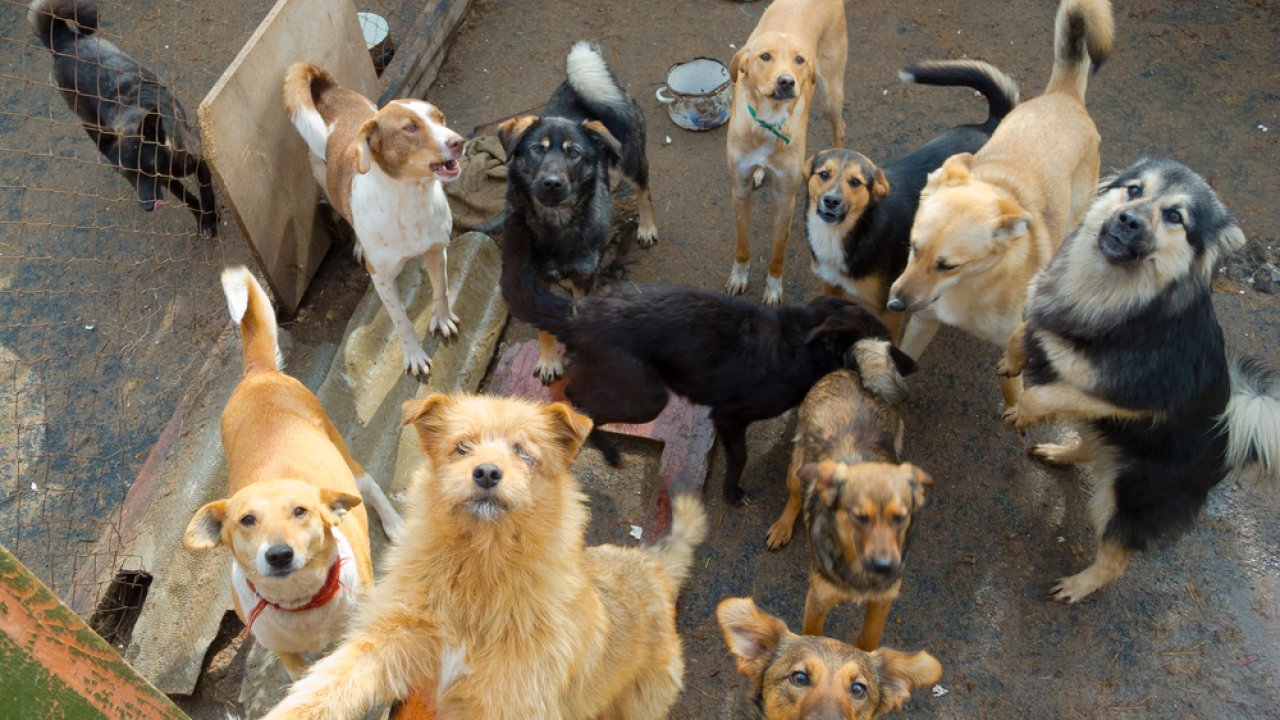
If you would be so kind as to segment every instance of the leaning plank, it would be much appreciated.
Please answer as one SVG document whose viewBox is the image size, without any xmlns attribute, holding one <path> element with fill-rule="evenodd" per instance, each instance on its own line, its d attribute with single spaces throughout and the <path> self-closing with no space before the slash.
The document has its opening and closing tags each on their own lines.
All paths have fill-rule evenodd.
<svg viewBox="0 0 1280 720">
<path fill-rule="evenodd" d="M 134 671 L 108 643 L 90 629 L 79 616 L 66 606 L 6 549 L 0 545 L 0 702 L 4 702 L 4 718 L 110 718 L 117 720 L 136 718 L 143 720 L 187 717 L 160 692 Z"/>
</svg>

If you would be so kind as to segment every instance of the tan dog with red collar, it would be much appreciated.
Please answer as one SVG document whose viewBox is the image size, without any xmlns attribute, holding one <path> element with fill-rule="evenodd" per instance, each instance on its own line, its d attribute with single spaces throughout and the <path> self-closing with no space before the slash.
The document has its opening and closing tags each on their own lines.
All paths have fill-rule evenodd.
<svg viewBox="0 0 1280 720">
<path fill-rule="evenodd" d="M 730 76 L 735 85 L 727 138 L 727 151 L 736 226 L 735 259 L 726 288 L 730 294 L 741 294 L 747 287 L 750 262 L 750 223 L 751 193 L 767 171 L 774 175 L 776 186 L 771 256 L 763 302 L 772 305 L 781 303 L 785 252 L 794 213 L 796 194 L 802 183 L 808 121 L 815 88 L 821 88 L 831 126 L 834 147 L 844 146 L 845 126 L 842 115 L 847 44 L 846 20 L 842 0 L 775 0 L 765 11 L 752 34 L 730 62 Z"/>
<path fill-rule="evenodd" d="M 404 523 L 376 483 L 352 457 L 315 396 L 301 382 L 280 372 L 274 313 L 267 295 L 245 267 L 226 269 L 222 281 L 229 308 L 242 333 L 244 376 L 222 413 L 221 436 L 227 462 L 230 497 L 207 504 L 195 513 L 183 538 L 190 549 L 206 549 L 224 545 L 231 549 L 234 609 L 258 642 L 276 653 L 295 681 L 307 667 L 302 653 L 319 653 L 341 638 L 360 591 L 373 583 L 367 518 L 360 493 L 375 506 L 388 537 L 395 539 Z"/>
</svg>

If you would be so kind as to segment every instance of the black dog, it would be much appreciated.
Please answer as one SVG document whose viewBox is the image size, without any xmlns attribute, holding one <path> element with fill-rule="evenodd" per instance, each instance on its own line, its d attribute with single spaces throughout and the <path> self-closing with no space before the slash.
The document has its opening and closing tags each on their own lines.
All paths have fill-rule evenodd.
<svg viewBox="0 0 1280 720">
<path fill-rule="evenodd" d="M 616 168 L 636 189 L 640 220 L 637 238 L 642 246 L 650 246 L 657 240 L 649 191 L 643 116 L 638 103 L 620 86 L 596 45 L 579 41 L 567 56 L 567 80 L 553 93 L 541 117 L 515 117 L 500 125 L 499 136 L 508 154 L 507 218 L 503 237 L 526 236 L 536 274 L 545 282 L 571 282 L 576 296 L 590 291 L 605 251 L 612 220 L 612 200 L 609 181 L 609 169 Z M 552 336 L 540 335 L 541 351 L 536 374 L 548 384 L 564 372 Z"/>
<path fill-rule="evenodd" d="M 908 259 L 910 230 L 927 176 L 953 154 L 980 150 L 1002 119 L 1019 103 L 1019 89 L 1011 78 L 987 63 L 972 61 L 925 62 L 903 69 L 902 80 L 926 85 L 971 87 L 987 96 L 989 116 L 982 124 L 961 125 L 947 130 L 909 154 L 880 167 L 860 153 L 838 148 L 820 151 L 806 165 L 808 199 L 806 217 L 806 230 L 812 256 L 812 270 L 822 279 L 829 294 L 848 294 L 871 306 L 896 335 L 902 313 L 886 311 L 889 287 L 905 268 Z"/>
<path fill-rule="evenodd" d="M 854 301 L 823 296 L 804 306 L 764 306 L 717 292 L 681 286 L 616 283 L 573 302 L 554 294 L 536 275 L 526 234 L 504 239 L 502 289 L 511 314 L 564 342 L 568 361 L 567 397 L 599 426 L 610 423 L 645 423 L 657 417 L 667 403 L 669 390 L 711 409 L 711 417 L 728 457 L 723 493 L 729 502 L 741 501 L 740 477 L 747 459 L 745 431 L 750 422 L 774 417 L 798 405 L 815 382 L 836 369 L 856 363 L 849 350 L 863 338 L 888 339 L 888 331 L 874 315 Z M 893 347 L 890 352 L 902 376 L 915 370 L 915 362 Z M 591 438 L 612 465 L 618 462 L 617 452 L 594 430 Z"/>
<path fill-rule="evenodd" d="M 29 7 L 28 20 L 38 40 L 52 52 L 54 77 L 69 107 L 77 114 L 102 155 L 119 169 L 134 187 L 143 209 L 149 212 L 163 204 L 162 184 L 193 211 L 201 234 L 216 237 L 217 215 L 210 171 L 196 150 L 183 107 L 153 73 L 107 40 L 92 36 L 98 27 L 97 7 L 83 0 L 34 0 Z M 178 179 L 195 174 L 200 197 L 192 196 Z"/>
</svg>

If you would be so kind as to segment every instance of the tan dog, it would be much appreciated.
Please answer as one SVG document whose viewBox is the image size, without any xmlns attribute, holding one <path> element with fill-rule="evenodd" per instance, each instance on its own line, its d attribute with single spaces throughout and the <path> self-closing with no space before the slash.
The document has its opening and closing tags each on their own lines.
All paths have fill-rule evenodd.
<svg viewBox="0 0 1280 720">
<path fill-rule="evenodd" d="M 843 146 L 845 129 L 842 113 L 847 45 L 846 19 L 842 0 L 775 0 L 765 11 L 749 39 L 733 57 L 729 69 L 735 86 L 728 131 L 727 150 L 736 227 L 735 261 L 726 287 L 730 294 L 740 294 L 747 288 L 750 259 L 750 224 L 751 194 L 766 170 L 773 174 L 777 183 L 770 259 L 764 300 L 765 304 L 781 304 L 785 252 L 795 207 L 795 195 L 802 182 L 808 124 L 815 88 L 821 88 L 832 129 L 833 145 Z"/>
<path fill-rule="evenodd" d="M 541 405 L 517 399 L 438 394 L 405 405 L 405 421 L 416 428 L 427 461 L 412 485 L 407 540 L 393 548 L 387 562 L 388 574 L 362 607 L 355 630 L 335 652 L 312 668 L 268 718 L 307 720 L 357 718 L 366 708 L 419 690 L 433 695 L 442 718 L 594 720 L 598 718 L 664 718 L 682 687 L 683 658 L 674 618 L 675 596 L 689 573 L 694 550 L 706 534 L 706 519 L 696 498 L 676 497 L 671 535 L 653 548 L 584 547 L 587 501 L 569 467 L 593 424 L 564 404 Z"/>
<path fill-rule="evenodd" d="M 233 603 L 238 616 L 262 645 L 275 652 L 292 678 L 298 678 L 307 665 L 301 654 L 322 652 L 341 637 L 360 591 L 372 583 L 367 517 L 359 492 L 376 507 L 388 537 L 396 537 L 403 522 L 376 483 L 352 457 L 315 396 L 299 381 L 279 371 L 275 318 L 267 295 L 246 268 L 226 269 L 222 282 L 231 314 L 241 327 L 245 376 L 227 403 L 221 418 L 221 436 L 228 467 L 229 498 L 209 503 L 196 512 L 185 532 L 184 543 L 193 550 L 227 546 L 232 552 Z"/>
<path fill-rule="evenodd" d="M 447 295 L 446 252 L 452 230 L 452 215 L 441 184 L 457 179 L 465 140 L 446 126 L 441 111 L 425 100 L 397 99 L 379 110 L 368 98 L 340 86 L 326 70 L 308 63 L 294 63 L 285 77 L 283 96 L 293 124 L 308 146 L 313 172 L 335 209 L 352 225 L 357 237 L 357 256 L 362 258 L 402 345 L 404 366 L 407 373 L 425 378 L 430 373 L 430 359 L 404 309 L 395 280 L 408 260 L 425 256 L 434 302 L 427 332 L 456 337 L 458 318 L 451 312 Z"/>
<path fill-rule="evenodd" d="M 928 177 L 911 231 L 911 249 L 907 267 L 890 289 L 889 310 L 914 312 L 902 342 L 902 350 L 918 359 L 941 323 L 955 326 L 1003 348 L 1022 315 L 1027 287 L 1034 274 L 1050 260 L 1068 230 L 1082 218 L 1098 179 L 1100 137 L 1083 103 L 1091 63 L 1096 67 L 1108 57 L 1114 35 L 1109 0 L 1062 0 L 1055 24 L 1055 64 L 1045 93 L 1012 109 L 979 152 L 954 155 Z M 1005 378 L 1001 383 L 1006 407 L 1017 403 L 1018 381 Z"/>
<path fill-rule="evenodd" d="M 942 678 L 942 665 L 926 651 L 909 654 L 886 648 L 866 652 L 829 638 L 793 634 L 782 620 L 759 611 L 751 598 L 729 598 L 720 603 L 716 612 L 727 646 L 735 657 L 739 672 L 751 681 L 751 702 L 755 720 L 869 720 L 901 708 L 915 688 L 932 686 Z"/>
</svg>

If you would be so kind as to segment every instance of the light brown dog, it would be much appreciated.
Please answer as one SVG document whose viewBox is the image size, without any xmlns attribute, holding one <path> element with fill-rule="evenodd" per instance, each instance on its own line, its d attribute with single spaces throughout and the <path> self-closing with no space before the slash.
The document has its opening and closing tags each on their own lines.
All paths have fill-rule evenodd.
<svg viewBox="0 0 1280 720">
<path fill-rule="evenodd" d="M 192 518 L 183 538 L 188 549 L 206 549 L 224 545 L 232 551 L 233 607 L 260 644 L 276 653 L 292 678 L 298 678 L 307 665 L 302 653 L 320 653 L 341 638 L 360 591 L 373 583 L 367 519 L 360 492 L 377 508 L 385 532 L 394 539 L 403 523 L 379 487 L 352 456 L 316 398 L 303 384 L 279 370 L 274 312 L 264 291 L 245 267 L 227 269 L 221 277 L 230 312 L 241 327 L 245 375 L 228 402 L 221 417 L 221 435 L 228 468 L 229 498 L 205 504 Z"/>
<path fill-rule="evenodd" d="M 1082 218 L 1098 179 L 1100 137 L 1083 101 L 1090 70 L 1108 57 L 1114 34 L 1109 0 L 1062 0 L 1055 23 L 1055 63 L 1045 94 L 1019 105 L 1005 117 L 981 151 L 954 155 L 928 177 L 911 231 L 911 249 L 907 267 L 890 289 L 889 310 L 914 312 L 902 342 L 902 350 L 918 359 L 941 323 L 952 325 L 1003 348 L 1022 315 L 1027 287 L 1034 274 L 1050 260 L 1068 230 Z M 1004 378 L 1001 385 L 1006 407 L 1016 403 L 1020 386 L 1016 380 Z"/>
<path fill-rule="evenodd" d="M 437 712 L 442 718 L 582 720 L 665 717 L 682 687 L 683 658 L 674 618 L 675 596 L 689 573 L 695 547 L 705 538 L 706 520 L 698 500 L 687 495 L 675 498 L 671 535 L 650 550 L 583 545 L 587 500 L 568 469 L 593 424 L 564 404 L 541 405 L 517 399 L 438 394 L 405 405 L 405 420 L 417 429 L 427 462 L 412 483 L 406 539 L 388 555 L 387 574 L 362 606 L 355 630 L 335 652 L 312 668 L 268 718 L 309 720 L 355 718 L 370 705 L 406 696 L 415 689 L 434 696 Z"/>
<path fill-rule="evenodd" d="M 790 495 L 785 510 L 768 531 L 768 547 L 777 550 L 790 541 L 795 520 L 803 508 L 812 561 L 803 629 L 806 634 L 822 635 L 827 614 L 837 605 L 848 602 L 866 603 L 863 627 L 855 646 L 868 652 L 878 646 L 891 605 L 900 592 L 907 549 L 916 524 L 915 513 L 924 505 L 924 489 L 933 482 L 929 475 L 914 465 L 901 462 L 903 422 L 893 403 L 901 400 L 906 386 L 883 349 L 878 353 L 885 358 L 877 363 L 874 341 L 859 343 L 859 364 L 863 377 L 850 370 L 839 370 L 824 377 L 810 390 L 799 410 L 798 429 L 788 480 Z"/>
<path fill-rule="evenodd" d="M 765 304 L 781 304 L 785 252 L 795 207 L 796 193 L 802 183 L 808 121 L 815 89 L 821 88 L 832 129 L 833 145 L 843 146 L 845 129 L 842 112 L 848 34 L 842 0 L 775 0 L 764 12 L 750 37 L 732 59 L 729 70 L 735 89 L 728 130 L 727 151 L 736 227 L 735 259 L 727 285 L 727 292 L 740 295 L 747 287 L 750 261 L 750 226 L 751 194 L 767 170 L 775 176 L 776 188 L 771 255 L 764 299 Z"/>
<path fill-rule="evenodd" d="M 886 648 L 866 652 L 828 638 L 792 634 L 782 620 L 759 611 L 751 598 L 729 598 L 720 603 L 716 612 L 728 648 L 735 657 L 738 671 L 751 681 L 751 699 L 748 704 L 757 720 L 869 720 L 901 708 L 915 688 L 932 686 L 942 678 L 942 665 L 926 651 L 909 654 Z"/>
</svg>

